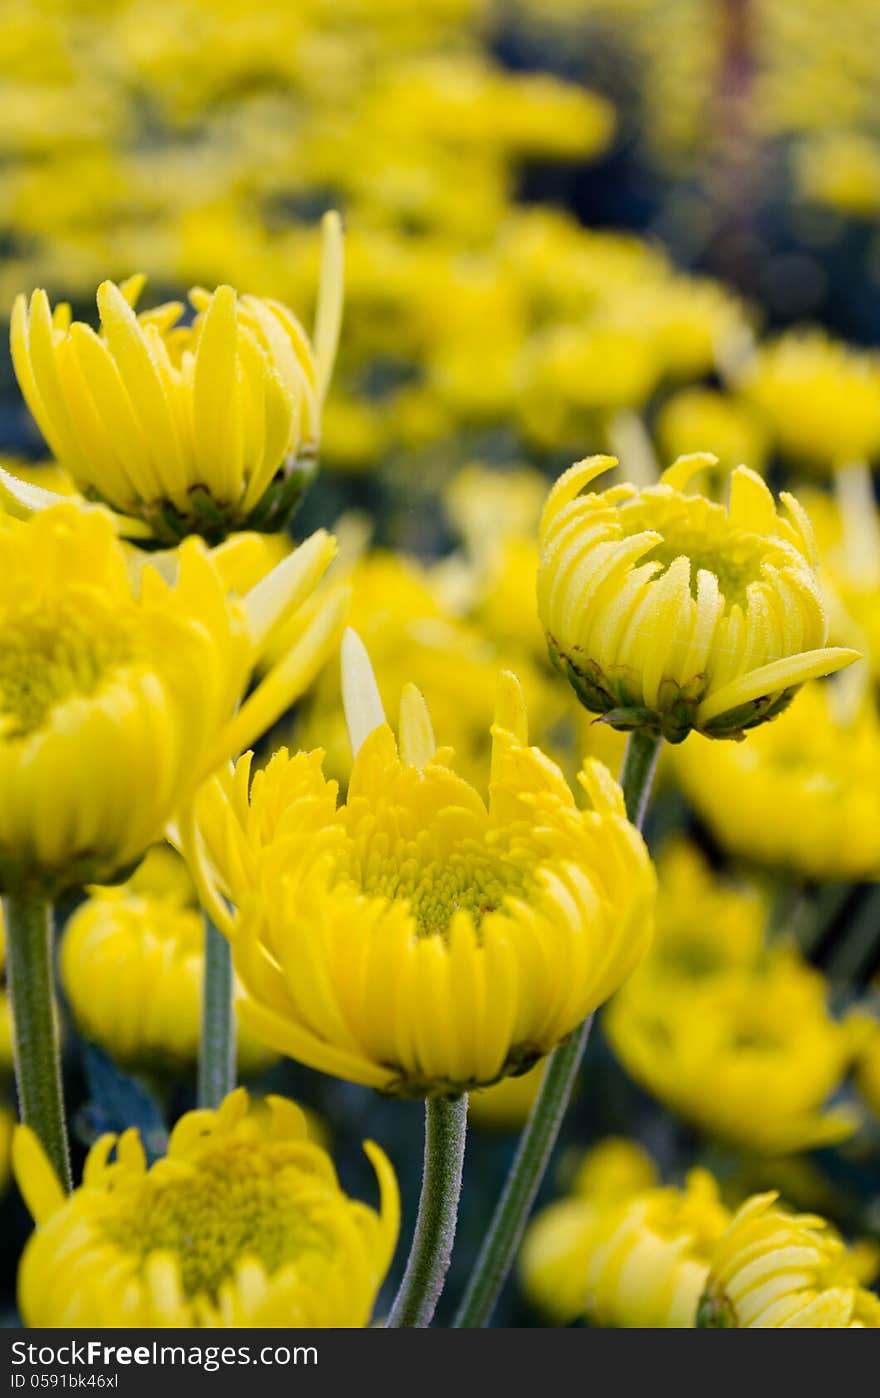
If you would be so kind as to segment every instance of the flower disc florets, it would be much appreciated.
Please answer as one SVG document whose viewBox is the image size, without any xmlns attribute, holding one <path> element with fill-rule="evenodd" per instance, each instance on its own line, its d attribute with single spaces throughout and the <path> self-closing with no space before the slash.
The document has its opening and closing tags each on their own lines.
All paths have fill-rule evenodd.
<svg viewBox="0 0 880 1398">
<path fill-rule="evenodd" d="M 399 1220 L 397 1186 L 390 1163 L 377 1145 L 365 1144 L 382 1192 L 380 1213 L 344 1195 L 327 1151 L 308 1138 L 305 1116 L 292 1102 L 273 1096 L 264 1108 L 250 1108 L 246 1091 L 238 1088 L 215 1111 L 190 1111 L 173 1128 L 166 1156 L 149 1167 L 137 1132 L 101 1137 L 89 1153 L 81 1186 L 65 1200 L 34 1135 L 22 1127 L 15 1143 L 16 1174 L 38 1226 L 25 1251 L 19 1275 L 19 1305 L 30 1326 L 111 1327 L 366 1326 L 396 1243 Z"/>
</svg>

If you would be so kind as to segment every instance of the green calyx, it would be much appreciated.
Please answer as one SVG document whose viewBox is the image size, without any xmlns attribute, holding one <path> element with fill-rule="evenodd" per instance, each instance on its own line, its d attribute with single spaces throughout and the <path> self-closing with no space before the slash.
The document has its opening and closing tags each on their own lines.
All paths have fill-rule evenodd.
<svg viewBox="0 0 880 1398">
<path fill-rule="evenodd" d="M 693 731 L 715 739 L 741 741 L 748 730 L 778 716 L 790 703 L 799 686 L 765 696 L 727 711 L 704 723 L 699 721 L 698 711 L 708 692 L 710 678 L 705 674 L 695 675 L 683 686 L 669 676 L 661 681 L 657 707 L 650 708 L 641 703 L 641 683 L 638 671 L 621 665 L 605 672 L 594 660 L 576 660 L 561 651 L 549 636 L 548 647 L 552 662 L 568 681 L 583 706 L 597 716 L 597 720 L 625 732 L 641 731 L 664 739 L 672 745 L 680 744 Z"/>
<path fill-rule="evenodd" d="M 316 457 L 310 453 L 287 457 L 256 506 L 246 514 L 242 512 L 241 502 L 218 502 L 207 485 L 192 486 L 188 492 L 188 508 L 183 511 L 165 499 L 143 502 L 126 509 L 124 513 L 143 521 L 151 531 L 151 540 L 137 541 L 141 548 L 174 548 L 190 535 L 201 536 L 209 546 L 221 543 L 231 534 L 248 530 L 263 533 L 277 533 L 285 527 L 297 509 L 318 468 Z M 118 505 L 91 489 L 87 497 L 118 511 Z"/>
<path fill-rule="evenodd" d="M 710 1288 L 702 1296 L 698 1304 L 696 1320 L 696 1328 L 739 1328 L 733 1307 L 724 1293 L 715 1291 Z"/>
</svg>

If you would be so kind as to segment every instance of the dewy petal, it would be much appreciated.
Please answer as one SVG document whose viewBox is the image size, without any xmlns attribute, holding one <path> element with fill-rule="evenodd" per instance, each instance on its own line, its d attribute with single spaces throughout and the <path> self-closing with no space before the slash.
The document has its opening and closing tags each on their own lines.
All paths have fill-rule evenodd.
<svg viewBox="0 0 880 1398">
<path fill-rule="evenodd" d="M 436 754 L 436 746 L 429 712 L 423 696 L 416 686 L 410 683 L 404 686 L 401 697 L 399 724 L 399 735 L 400 753 L 403 763 L 421 770 Z"/>
<path fill-rule="evenodd" d="M 350 626 L 343 634 L 341 652 L 341 669 L 343 704 L 350 745 L 353 757 L 357 756 L 365 741 L 374 730 L 387 722 L 371 661 L 361 638 Z"/>
<path fill-rule="evenodd" d="M 738 678 L 709 696 L 698 708 L 699 723 L 706 723 L 724 713 L 768 695 L 801 685 L 810 680 L 830 675 L 862 658 L 860 652 L 842 647 L 831 647 L 806 652 L 774 661 Z"/>
<path fill-rule="evenodd" d="M 336 540 L 324 530 L 320 528 L 262 578 L 246 595 L 243 600 L 255 646 L 262 653 L 272 632 L 288 618 L 309 596 L 335 556 Z"/>
<path fill-rule="evenodd" d="M 117 533 L 122 537 L 137 539 L 150 538 L 151 530 L 143 521 L 118 514 L 104 507 L 92 506 L 79 495 L 64 495 L 18 478 L 0 465 L 0 504 L 14 518 L 25 520 L 37 513 L 61 504 L 75 503 L 79 507 L 85 509 L 103 508 L 112 519 Z"/>
</svg>

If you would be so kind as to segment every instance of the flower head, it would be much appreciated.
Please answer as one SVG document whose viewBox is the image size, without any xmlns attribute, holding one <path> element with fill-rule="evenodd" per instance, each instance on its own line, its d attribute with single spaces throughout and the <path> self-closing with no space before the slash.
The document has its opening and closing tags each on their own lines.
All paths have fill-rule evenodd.
<svg viewBox="0 0 880 1398">
<path fill-rule="evenodd" d="M 228 785 L 215 780 L 200 797 L 201 836 L 226 892 L 240 911 L 229 933 L 245 995 L 239 1013 L 267 1043 L 311 1066 L 391 1093 L 414 1095 L 457 1093 L 523 1070 L 563 1040 L 629 973 L 649 941 L 654 884 L 653 873 L 642 838 L 626 819 L 620 789 L 600 763 L 587 764 L 581 779 L 591 807 L 581 812 L 557 767 L 527 742 L 525 711 L 518 683 L 510 674 L 501 677 L 495 725 L 489 803 L 450 768 L 450 751 L 436 748 L 424 700 L 412 686 L 403 692 L 399 748 L 386 722 L 368 659 L 358 638 L 349 631 L 344 645 L 343 690 L 355 759 L 346 804 L 337 807 L 337 788 L 321 775 L 322 753 L 277 754 L 250 784 L 250 762 L 243 758 Z"/>
<path fill-rule="evenodd" d="M 840 1141 L 853 1133 L 859 1117 L 845 1106 L 825 1108 L 826 1099 L 838 1089 L 854 1057 L 858 1041 L 855 1024 L 837 1022 L 828 1011 L 825 979 L 786 948 L 778 948 L 751 966 L 731 967 L 706 977 L 656 975 L 651 969 L 623 989 L 606 1012 L 604 1025 L 613 1048 L 631 1075 L 668 1106 L 712 1136 L 757 1153 L 777 1155 Z"/>
<path fill-rule="evenodd" d="M 60 971 L 65 993 L 80 1032 L 124 1065 L 147 1066 L 153 1071 L 177 1069 L 195 1060 L 199 1049 L 204 971 L 205 922 L 184 862 L 167 846 L 153 846 L 129 882 L 112 887 L 93 887 L 67 923 L 60 948 Z M 276 1056 L 242 1026 L 237 1036 L 238 1064 L 242 1074 L 258 1072 Z"/>
<path fill-rule="evenodd" d="M 815 568 L 815 551 L 808 519 L 792 496 L 783 496 L 788 517 L 779 517 L 770 491 L 753 471 L 739 466 L 732 474 L 728 509 L 701 495 L 684 493 L 691 478 L 715 460 L 711 456 L 684 457 L 665 471 L 658 484 L 642 490 L 626 483 L 599 493 L 587 490 L 593 479 L 616 464 L 615 458 L 595 457 L 575 465 L 559 479 L 549 495 L 542 518 L 538 605 L 551 653 L 585 706 L 618 728 L 646 728 L 677 744 L 694 729 L 716 738 L 733 738 L 782 711 L 804 680 L 832 672 L 858 658 L 857 651 L 824 648 L 827 626 Z"/>
<path fill-rule="evenodd" d="M 716 1245 L 699 1312 L 699 1325 L 711 1328 L 880 1328 L 880 1299 L 859 1285 L 844 1244 L 821 1217 L 791 1214 L 776 1204 L 776 1193 L 755 1195 L 743 1204 Z"/>
<path fill-rule="evenodd" d="M 5 935 L 2 914 L 2 906 L 0 906 L 0 1073 L 8 1072 L 13 1067 L 13 1036 L 10 999 L 5 984 L 6 957 L 5 944 Z"/>
<path fill-rule="evenodd" d="M 166 1156 L 149 1167 L 135 1130 L 100 1138 L 88 1154 L 81 1186 L 65 1199 L 33 1132 L 20 1127 L 13 1146 L 17 1179 L 37 1225 L 21 1260 L 18 1288 L 20 1309 L 27 1325 L 37 1327 L 280 1327 L 366 1325 L 396 1244 L 400 1213 L 394 1172 L 384 1153 L 371 1142 L 364 1146 L 380 1183 L 380 1213 L 342 1193 L 330 1156 L 309 1138 L 303 1112 L 286 1098 L 269 1098 L 269 1113 L 251 1110 L 245 1090 L 237 1089 L 215 1111 L 199 1110 L 185 1114 L 172 1131 Z"/>
<path fill-rule="evenodd" d="M 819 332 L 794 331 L 760 348 L 744 373 L 739 386 L 763 413 L 783 452 L 805 466 L 825 471 L 852 462 L 870 460 L 880 452 L 880 357 L 857 352 Z"/>
<path fill-rule="evenodd" d="M 740 858 L 816 880 L 875 879 L 880 873 L 880 827 L 876 818 L 876 793 L 880 775 L 880 724 L 872 701 L 855 706 L 832 685 L 809 684 L 789 711 L 739 745 L 709 744 L 696 738 L 675 753 L 675 771 L 688 798 L 726 850 Z M 781 811 L 798 812 L 798 819 L 780 819 Z"/>
<path fill-rule="evenodd" d="M 320 435 L 320 418 L 338 333 L 341 298 L 341 245 L 338 218 L 327 215 L 323 274 L 314 349 L 295 315 L 279 302 L 238 295 L 226 285 L 211 294 L 197 288 L 189 294 L 196 315 L 192 325 L 179 324 L 184 306 L 174 301 L 137 315 L 133 309 L 145 281 L 140 275 L 119 286 L 105 281 L 96 293 L 102 332 L 70 319 L 70 306 L 60 305 L 53 312 L 43 290 L 16 299 L 11 322 L 12 359 L 24 397 L 51 450 L 85 495 L 144 522 L 153 538 L 170 544 L 193 532 L 215 541 L 236 528 L 279 529 L 298 500 L 314 466 Z"/>
<path fill-rule="evenodd" d="M 231 592 L 220 561 L 197 539 L 186 540 L 173 560 L 137 561 L 117 538 L 109 515 L 102 508 L 86 512 L 72 504 L 55 506 L 27 522 L 0 520 L 0 784 L 0 890 L 55 896 L 66 887 L 89 882 L 109 883 L 146 851 L 203 780 L 273 723 L 313 675 L 338 623 L 340 609 L 329 605 L 302 626 L 300 638 L 240 707 L 240 702 L 274 625 L 297 611 L 332 558 L 333 540 L 318 532 L 240 598 Z"/>
</svg>

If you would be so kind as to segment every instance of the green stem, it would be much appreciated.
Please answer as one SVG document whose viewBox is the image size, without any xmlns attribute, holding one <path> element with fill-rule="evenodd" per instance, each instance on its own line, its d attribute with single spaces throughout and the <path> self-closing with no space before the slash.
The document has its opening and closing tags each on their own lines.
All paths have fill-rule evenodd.
<svg viewBox="0 0 880 1398">
<path fill-rule="evenodd" d="M 205 953 L 201 1039 L 198 1075 L 198 1100 L 201 1107 L 216 1108 L 236 1086 L 236 1028 L 232 997 L 233 982 L 231 948 L 229 942 L 206 917 L 205 930 Z"/>
<path fill-rule="evenodd" d="M 520 1244 L 526 1223 L 558 1136 L 587 1042 L 593 1017 L 589 1016 L 550 1056 L 539 1093 L 535 1102 L 466 1291 L 453 1324 L 457 1328 L 479 1328 L 487 1325 Z M 635 730 L 629 737 L 621 777 L 629 820 L 641 827 L 662 742 L 660 737 Z"/>
<path fill-rule="evenodd" d="M 417 1221 L 406 1269 L 386 1324 L 388 1328 L 425 1328 L 430 1324 L 446 1278 L 455 1236 L 465 1146 L 468 1098 L 464 1095 L 452 1100 L 441 1098 L 426 1100 L 424 1166 Z"/>
<path fill-rule="evenodd" d="M 7 976 L 12 1010 L 14 1059 L 21 1120 L 35 1131 L 63 1187 L 69 1194 L 72 1184 L 62 1088 L 58 1025 L 53 984 L 53 927 L 50 902 L 40 898 L 7 896 L 3 899 L 7 952 Z"/>
<path fill-rule="evenodd" d="M 655 772 L 662 745 L 662 737 L 646 731 L 635 730 L 629 735 L 620 777 L 628 818 L 638 829 L 642 828 L 652 787 Z"/>
</svg>

